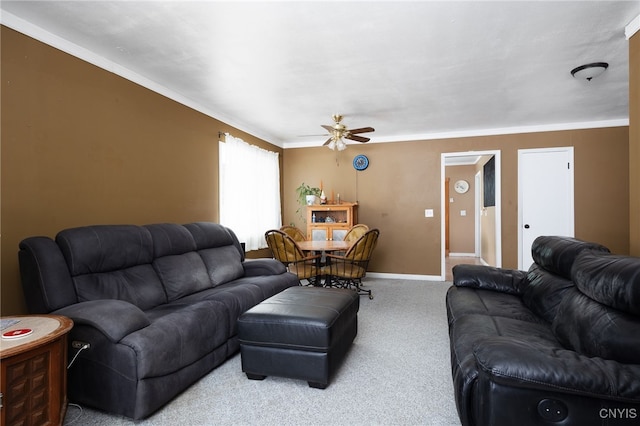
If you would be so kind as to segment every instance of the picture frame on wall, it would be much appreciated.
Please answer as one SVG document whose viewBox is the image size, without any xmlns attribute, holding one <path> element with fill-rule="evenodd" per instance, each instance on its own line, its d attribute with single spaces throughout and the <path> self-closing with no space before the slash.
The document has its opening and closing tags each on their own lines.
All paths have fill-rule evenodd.
<svg viewBox="0 0 640 426">
<path fill-rule="evenodd" d="M 484 197 L 484 208 L 488 207 L 495 206 L 495 156 L 493 156 L 483 165 Z"/>
</svg>

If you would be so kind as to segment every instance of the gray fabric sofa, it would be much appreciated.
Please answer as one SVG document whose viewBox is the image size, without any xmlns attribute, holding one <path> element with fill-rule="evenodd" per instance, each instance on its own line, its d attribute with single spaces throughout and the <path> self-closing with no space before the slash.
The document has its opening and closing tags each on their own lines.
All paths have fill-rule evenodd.
<svg viewBox="0 0 640 426">
<path fill-rule="evenodd" d="M 23 290 L 30 313 L 65 315 L 75 322 L 69 337 L 69 358 L 75 356 L 79 349 L 71 347 L 73 341 L 89 343 L 90 347 L 81 351 L 68 371 L 68 394 L 71 401 L 134 419 L 147 417 L 238 351 L 237 319 L 246 310 L 289 287 L 299 285 L 297 277 L 287 271 L 281 263 L 272 259 L 245 260 L 241 244 L 230 229 L 215 223 L 200 222 L 184 225 L 175 224 L 129 225 L 101 225 L 62 230 L 54 239 L 46 237 L 30 237 L 20 243 L 19 259 Z"/>
</svg>

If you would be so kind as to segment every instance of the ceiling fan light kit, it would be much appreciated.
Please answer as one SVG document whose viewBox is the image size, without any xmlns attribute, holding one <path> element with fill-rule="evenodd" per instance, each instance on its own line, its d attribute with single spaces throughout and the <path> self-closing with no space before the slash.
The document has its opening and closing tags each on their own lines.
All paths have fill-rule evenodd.
<svg viewBox="0 0 640 426">
<path fill-rule="evenodd" d="M 604 72 L 608 68 L 609 64 L 605 62 L 595 62 L 579 66 L 570 71 L 574 78 L 583 79 L 590 81 Z"/>
<path fill-rule="evenodd" d="M 335 114 L 331 117 L 334 121 L 334 125 L 320 125 L 326 130 L 327 130 L 330 137 L 323 145 L 332 150 L 342 151 L 346 149 L 346 144 L 344 139 L 347 139 L 363 143 L 367 142 L 371 139 L 356 134 L 376 131 L 371 127 L 366 127 L 349 130 L 345 125 L 341 123 L 343 116 L 339 114 Z"/>
</svg>

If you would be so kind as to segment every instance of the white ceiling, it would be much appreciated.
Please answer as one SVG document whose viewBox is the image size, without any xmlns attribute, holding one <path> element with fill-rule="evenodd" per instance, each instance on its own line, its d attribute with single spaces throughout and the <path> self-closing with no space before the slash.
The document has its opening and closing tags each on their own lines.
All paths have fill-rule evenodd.
<svg viewBox="0 0 640 426">
<path fill-rule="evenodd" d="M 628 44 L 624 28 L 640 16 L 640 1 L 512 1 L 508 2 L 468 1 L 351 1 L 190 1 L 0 1 L 3 24 L 80 57 L 283 148 L 321 145 L 326 138 L 320 124 L 332 124 L 331 114 L 341 113 L 348 128 L 373 126 L 376 132 L 367 134 L 372 143 L 442 137 L 622 125 L 628 123 Z M 599 61 L 609 62 L 608 71 L 590 82 L 574 79 L 569 71 L 578 65 Z"/>
</svg>

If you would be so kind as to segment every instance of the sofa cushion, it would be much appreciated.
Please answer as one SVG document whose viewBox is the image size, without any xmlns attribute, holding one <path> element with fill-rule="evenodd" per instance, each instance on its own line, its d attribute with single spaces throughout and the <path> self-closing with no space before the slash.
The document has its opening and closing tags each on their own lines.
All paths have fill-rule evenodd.
<svg viewBox="0 0 640 426">
<path fill-rule="evenodd" d="M 522 296 L 522 300 L 529 309 L 549 323 L 553 322 L 559 305 L 567 289 L 575 287 L 572 281 L 553 274 L 535 264 L 527 272 L 528 283 L 524 288 Z"/>
<path fill-rule="evenodd" d="M 209 279 L 205 265 L 196 251 L 196 243 L 190 232 L 183 226 L 176 224 L 154 224 L 145 226 L 149 231 L 153 239 L 154 255 L 153 267 L 159 276 L 169 301 L 173 301 L 192 293 L 198 292 L 211 287 L 212 283 Z"/>
<path fill-rule="evenodd" d="M 455 265 L 452 269 L 454 285 L 458 287 L 466 287 L 489 290 L 503 293 L 507 293 L 516 295 L 521 294 L 523 285 L 526 285 L 526 274 L 524 271 L 507 269 L 481 265 L 462 264 Z"/>
<path fill-rule="evenodd" d="M 542 322 L 538 324 L 510 318 L 471 314 L 462 316 L 450 324 L 451 361 L 452 367 L 453 382 L 458 410 L 462 419 L 472 419 L 474 414 L 468 410 L 472 405 L 479 368 L 474 353 L 475 349 L 482 346 L 485 341 L 501 336 L 515 342 L 527 342 L 532 345 L 543 347 L 556 348 L 560 345 L 551 332 L 548 325 Z M 463 424 L 468 423 L 463 420 Z M 474 424 L 470 420 L 469 424 Z"/>
<path fill-rule="evenodd" d="M 142 265 L 109 272 L 80 275 L 73 278 L 77 296 L 79 302 L 108 299 L 114 299 L 128 302 L 143 310 L 152 308 L 167 301 L 165 290 L 157 274 L 151 265 Z"/>
<path fill-rule="evenodd" d="M 553 236 L 538 236 L 532 244 L 532 256 L 534 263 L 548 271 L 559 275 L 567 279 L 571 279 L 571 270 L 576 256 L 582 251 L 586 249 L 609 252 L 609 249 L 604 246 L 597 243 L 586 242 L 574 238 Z"/>
<path fill-rule="evenodd" d="M 613 360 L 624 363 L 640 364 L 640 318 L 597 302 L 581 293 L 576 287 L 568 290 L 566 295 L 558 307 L 558 312 L 553 323 L 553 332 L 564 346 L 580 353 L 590 356 Z"/>
<path fill-rule="evenodd" d="M 59 246 L 64 256 L 72 276 L 91 273 L 106 272 L 144 264 L 150 264 L 153 258 L 153 245 L 150 233 L 143 227 L 132 225 L 97 225 L 63 230 L 56 235 L 56 242 Z"/>
<path fill-rule="evenodd" d="M 158 305 L 167 301 L 164 289 L 157 275 L 151 266 L 153 255 L 153 245 L 150 232 L 143 227 L 132 225 L 97 225 L 70 229 L 62 231 L 56 236 L 56 241 L 62 252 L 72 276 L 78 300 L 79 302 L 103 299 L 116 299 L 131 303 L 144 310 Z"/>
<path fill-rule="evenodd" d="M 237 240 L 230 230 L 222 225 L 216 223 L 204 222 L 198 222 L 184 225 L 184 226 L 192 235 L 196 244 L 196 249 L 199 250 L 209 248 L 228 246 L 234 246 L 240 252 L 240 248 L 236 247 Z"/>
<path fill-rule="evenodd" d="M 225 344 L 229 336 L 229 315 L 225 306 L 220 302 L 213 300 L 185 303 L 176 302 L 162 305 L 151 311 L 147 312 L 147 316 L 152 319 L 151 324 L 126 336 L 121 340 L 122 344 L 128 346 L 140 355 L 137 359 L 137 379 L 162 376 L 178 371 L 197 361 L 218 347 Z"/>
<path fill-rule="evenodd" d="M 470 288 L 452 286 L 447 290 L 446 303 L 446 307 L 448 315 L 448 319 L 450 323 L 457 321 L 460 317 L 470 315 L 483 315 L 510 318 L 528 322 L 539 323 L 543 322 L 525 306 L 520 296 L 492 291 Z"/>
<path fill-rule="evenodd" d="M 226 283 L 243 276 L 244 274 L 244 269 L 242 264 L 243 256 L 242 250 L 237 246 L 237 238 L 226 228 L 220 224 L 204 222 L 199 222 L 183 225 L 192 235 L 196 244 L 196 247 L 206 266 L 209 277 L 214 286 Z"/>
<path fill-rule="evenodd" d="M 187 295 L 198 292 L 211 287 L 212 285 L 207 274 L 206 268 L 200 256 L 195 252 L 191 252 L 179 255 L 165 256 L 157 259 L 153 262 L 153 266 L 159 277 L 165 290 L 168 301 L 173 301 L 181 298 Z"/>
<path fill-rule="evenodd" d="M 630 314 L 640 316 L 640 258 L 607 254 L 590 251 L 586 251 L 580 254 L 575 262 L 572 276 L 576 285 L 581 292 L 595 301 Z"/>
<path fill-rule="evenodd" d="M 154 259 L 162 256 L 183 254 L 188 252 L 192 252 L 196 250 L 196 245 L 192 235 L 186 228 L 177 224 L 164 223 L 166 224 L 153 224 L 144 226 L 149 232 L 152 237 Z"/>
<path fill-rule="evenodd" d="M 199 250 L 198 252 L 202 259 L 206 267 L 209 278 L 214 286 L 226 283 L 242 277 L 245 274 L 240 255 L 234 246 L 230 245 L 228 246 Z"/>
</svg>

